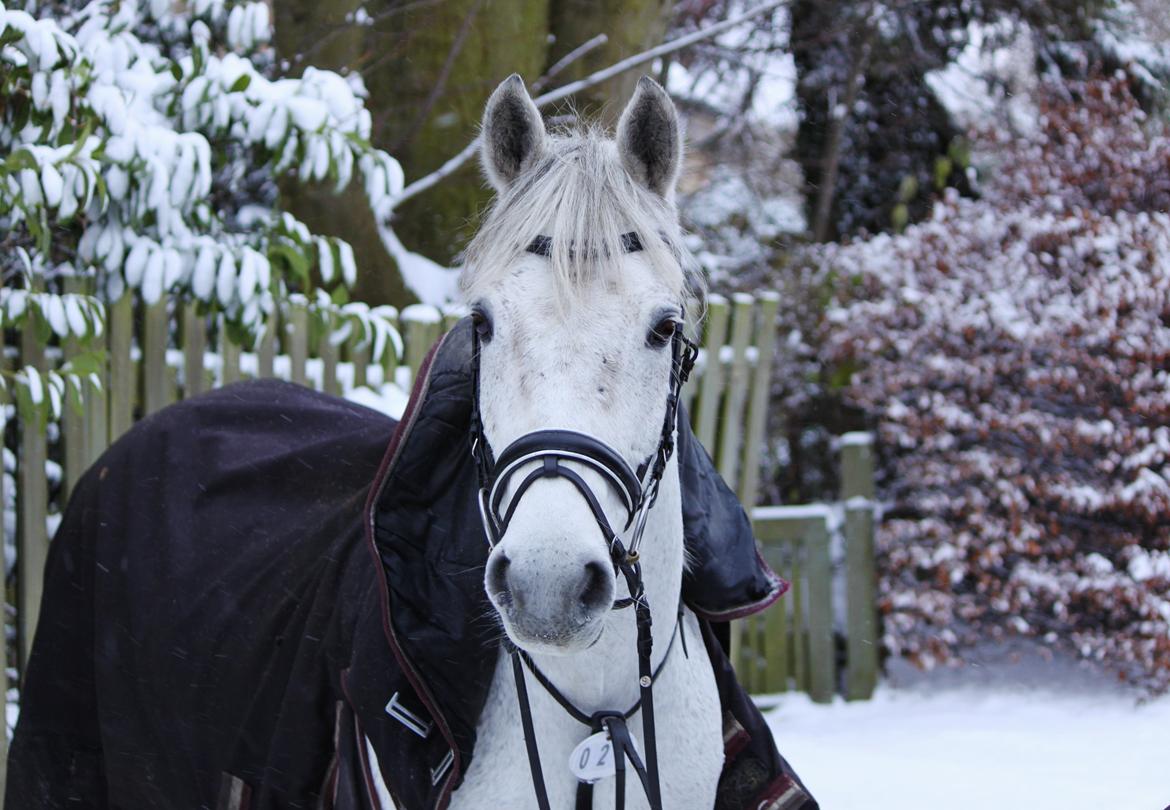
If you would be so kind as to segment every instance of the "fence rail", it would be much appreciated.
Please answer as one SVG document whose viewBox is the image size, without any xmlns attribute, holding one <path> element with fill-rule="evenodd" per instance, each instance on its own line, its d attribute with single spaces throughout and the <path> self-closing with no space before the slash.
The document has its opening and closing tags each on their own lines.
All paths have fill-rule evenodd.
<svg viewBox="0 0 1170 810">
<path fill-rule="evenodd" d="M 14 501 L 17 568 L 8 586 L 9 601 L 17 607 L 16 661 L 24 662 L 34 632 L 51 526 L 83 471 L 138 419 L 183 398 L 247 377 L 280 377 L 334 394 L 352 386 L 393 381 L 408 389 L 429 347 L 461 314 L 422 306 L 407 307 L 396 318 L 403 341 L 401 356 L 391 349 L 381 362 L 370 363 L 370 346 L 354 338 L 335 346 L 326 330 L 313 329 L 307 308 L 294 305 L 270 321 L 257 346 L 245 351 L 230 341 L 223 323 L 178 300 L 165 299 L 151 306 L 128 295 L 109 307 L 101 390 L 89 389 L 81 414 L 68 408 L 48 431 L 20 422 L 6 427 L 0 407 L 0 435 L 15 441 L 16 451 L 0 481 L 0 505 Z M 866 434 L 851 434 L 842 438 L 843 485 L 842 504 L 755 508 L 751 514 L 766 559 L 794 584 L 792 594 L 763 616 L 737 623 L 733 630 L 733 659 L 746 685 L 753 691 L 807 690 L 816 700 L 828 700 L 841 686 L 850 699 L 871 694 L 877 673 L 873 559 L 872 458 Z M 699 440 L 709 449 L 719 471 L 745 505 L 756 505 L 768 410 L 778 293 L 709 297 L 695 373 L 681 393 Z M 6 351 L 0 329 L 0 367 L 12 369 L 30 365 L 42 371 L 62 364 L 81 350 L 73 341 L 44 348 L 37 341 L 32 323 Z M 847 594 L 843 610 L 834 602 L 834 590 Z M 0 521 L 0 539 L 7 545 L 6 526 Z M 834 565 L 845 572 L 834 584 Z M 17 492 L 4 492 L 9 480 Z"/>
</svg>

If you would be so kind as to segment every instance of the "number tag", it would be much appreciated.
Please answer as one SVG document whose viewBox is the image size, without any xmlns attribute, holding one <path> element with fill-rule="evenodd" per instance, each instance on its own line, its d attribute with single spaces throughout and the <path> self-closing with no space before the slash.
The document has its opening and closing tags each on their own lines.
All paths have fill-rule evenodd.
<svg viewBox="0 0 1170 810">
<path fill-rule="evenodd" d="M 579 744 L 570 755 L 569 764 L 570 770 L 579 781 L 592 784 L 606 778 L 614 776 L 616 769 L 615 759 L 617 755 L 607 731 L 602 731 L 589 736 Z M 641 749 L 636 739 L 631 735 L 630 740 L 640 757 Z"/>
</svg>

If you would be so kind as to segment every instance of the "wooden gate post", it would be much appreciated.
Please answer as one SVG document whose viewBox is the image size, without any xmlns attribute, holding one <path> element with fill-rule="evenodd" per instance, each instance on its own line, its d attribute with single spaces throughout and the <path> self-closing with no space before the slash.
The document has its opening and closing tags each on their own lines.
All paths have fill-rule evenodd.
<svg viewBox="0 0 1170 810">
<path fill-rule="evenodd" d="M 170 329 L 168 309 L 168 297 L 164 295 L 154 304 L 145 306 L 143 318 L 143 338 L 141 347 L 143 378 L 143 414 L 148 415 L 156 412 L 172 402 L 174 397 L 169 381 L 168 367 L 166 361 Z"/>
<path fill-rule="evenodd" d="M 109 388 L 108 392 L 109 414 L 109 440 L 111 444 L 133 426 L 135 391 L 134 367 L 131 356 L 133 340 L 134 314 L 134 294 L 128 290 L 118 301 L 108 307 Z"/>
<path fill-rule="evenodd" d="M 48 549 L 46 518 L 48 500 L 46 430 L 38 418 L 26 419 L 18 416 L 20 427 L 20 453 L 16 480 L 17 492 L 17 569 L 19 658 L 22 672 L 27 663 L 41 602 L 44 572 Z M 21 367 L 32 367 L 43 373 L 46 367 L 44 350 L 37 337 L 40 315 L 29 310 L 21 335 Z"/>
<path fill-rule="evenodd" d="M 845 550 L 847 599 L 846 618 L 846 641 L 847 667 L 845 689 L 847 700 L 869 699 L 876 687 L 878 667 L 878 649 L 876 603 L 876 571 L 874 541 L 874 480 L 873 435 L 867 432 L 854 432 L 842 435 L 842 499 L 845 503 Z"/>
</svg>

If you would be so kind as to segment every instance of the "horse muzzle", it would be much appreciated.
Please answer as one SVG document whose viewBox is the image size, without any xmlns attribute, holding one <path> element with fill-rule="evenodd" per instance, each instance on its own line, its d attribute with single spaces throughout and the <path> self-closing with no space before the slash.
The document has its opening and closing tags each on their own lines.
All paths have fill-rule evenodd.
<svg viewBox="0 0 1170 810">
<path fill-rule="evenodd" d="M 613 565 L 606 555 L 604 547 L 591 536 L 574 538 L 566 531 L 550 530 L 550 521 L 544 509 L 521 509 L 506 539 L 496 546 L 489 556 L 485 572 L 485 589 L 513 642 L 526 651 L 566 654 L 586 649 L 596 643 L 614 604 L 617 586 Z M 573 513 L 572 504 L 565 504 L 567 513 Z"/>
</svg>

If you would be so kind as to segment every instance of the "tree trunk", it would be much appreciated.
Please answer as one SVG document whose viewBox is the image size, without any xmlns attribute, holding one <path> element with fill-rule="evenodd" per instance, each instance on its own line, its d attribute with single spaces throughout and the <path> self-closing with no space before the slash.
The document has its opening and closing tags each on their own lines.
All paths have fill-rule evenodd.
<svg viewBox="0 0 1170 810">
<path fill-rule="evenodd" d="M 313 231 L 343 238 L 353 246 L 358 272 L 357 282 L 352 292 L 353 297 L 374 304 L 390 303 L 400 307 L 416 299 L 405 286 L 379 236 L 377 224 L 370 210 L 360 178 L 356 178 L 340 195 L 334 192 L 331 185 L 281 182 L 280 191 L 283 205 Z M 362 5 L 361 0 L 341 0 L 325 3 L 314 0 L 286 0 L 275 4 L 275 45 L 279 59 L 287 61 L 289 74 L 300 75 L 308 64 L 345 73 L 361 61 L 366 31 L 346 19 Z"/>
<path fill-rule="evenodd" d="M 843 100 L 829 114 L 831 124 L 822 162 L 812 223 L 812 233 L 814 241 L 823 242 L 830 236 L 832 205 L 838 179 L 844 133 L 851 117 L 868 61 L 872 28 L 865 32 L 860 45 L 853 54 Z"/>
<path fill-rule="evenodd" d="M 608 38 L 607 43 L 571 65 L 557 77 L 557 83 L 562 84 L 581 78 L 615 62 L 662 43 L 674 3 L 664 0 L 552 0 L 550 14 L 550 32 L 554 38 L 549 54 L 550 65 L 592 37 L 604 33 Z M 639 77 L 651 69 L 648 65 L 645 71 L 629 71 L 574 97 L 571 108 L 587 119 L 597 119 L 612 127 L 632 94 Z"/>
<path fill-rule="evenodd" d="M 515 71 L 531 82 L 539 76 L 547 59 L 548 0 L 517 0 L 504 9 L 486 0 L 451 0 L 436 4 L 419 4 L 416 10 L 395 14 L 371 30 L 369 51 L 376 56 L 362 70 L 370 95 L 369 103 L 374 119 L 374 142 L 390 151 L 401 162 L 408 182 L 432 172 L 475 137 L 488 96 L 502 80 Z M 396 213 L 394 226 L 404 245 L 441 263 L 450 263 L 475 232 L 478 217 L 491 195 L 474 162 L 404 205 Z M 389 53 L 394 46 L 396 54 L 384 60 L 378 54 Z"/>
</svg>

